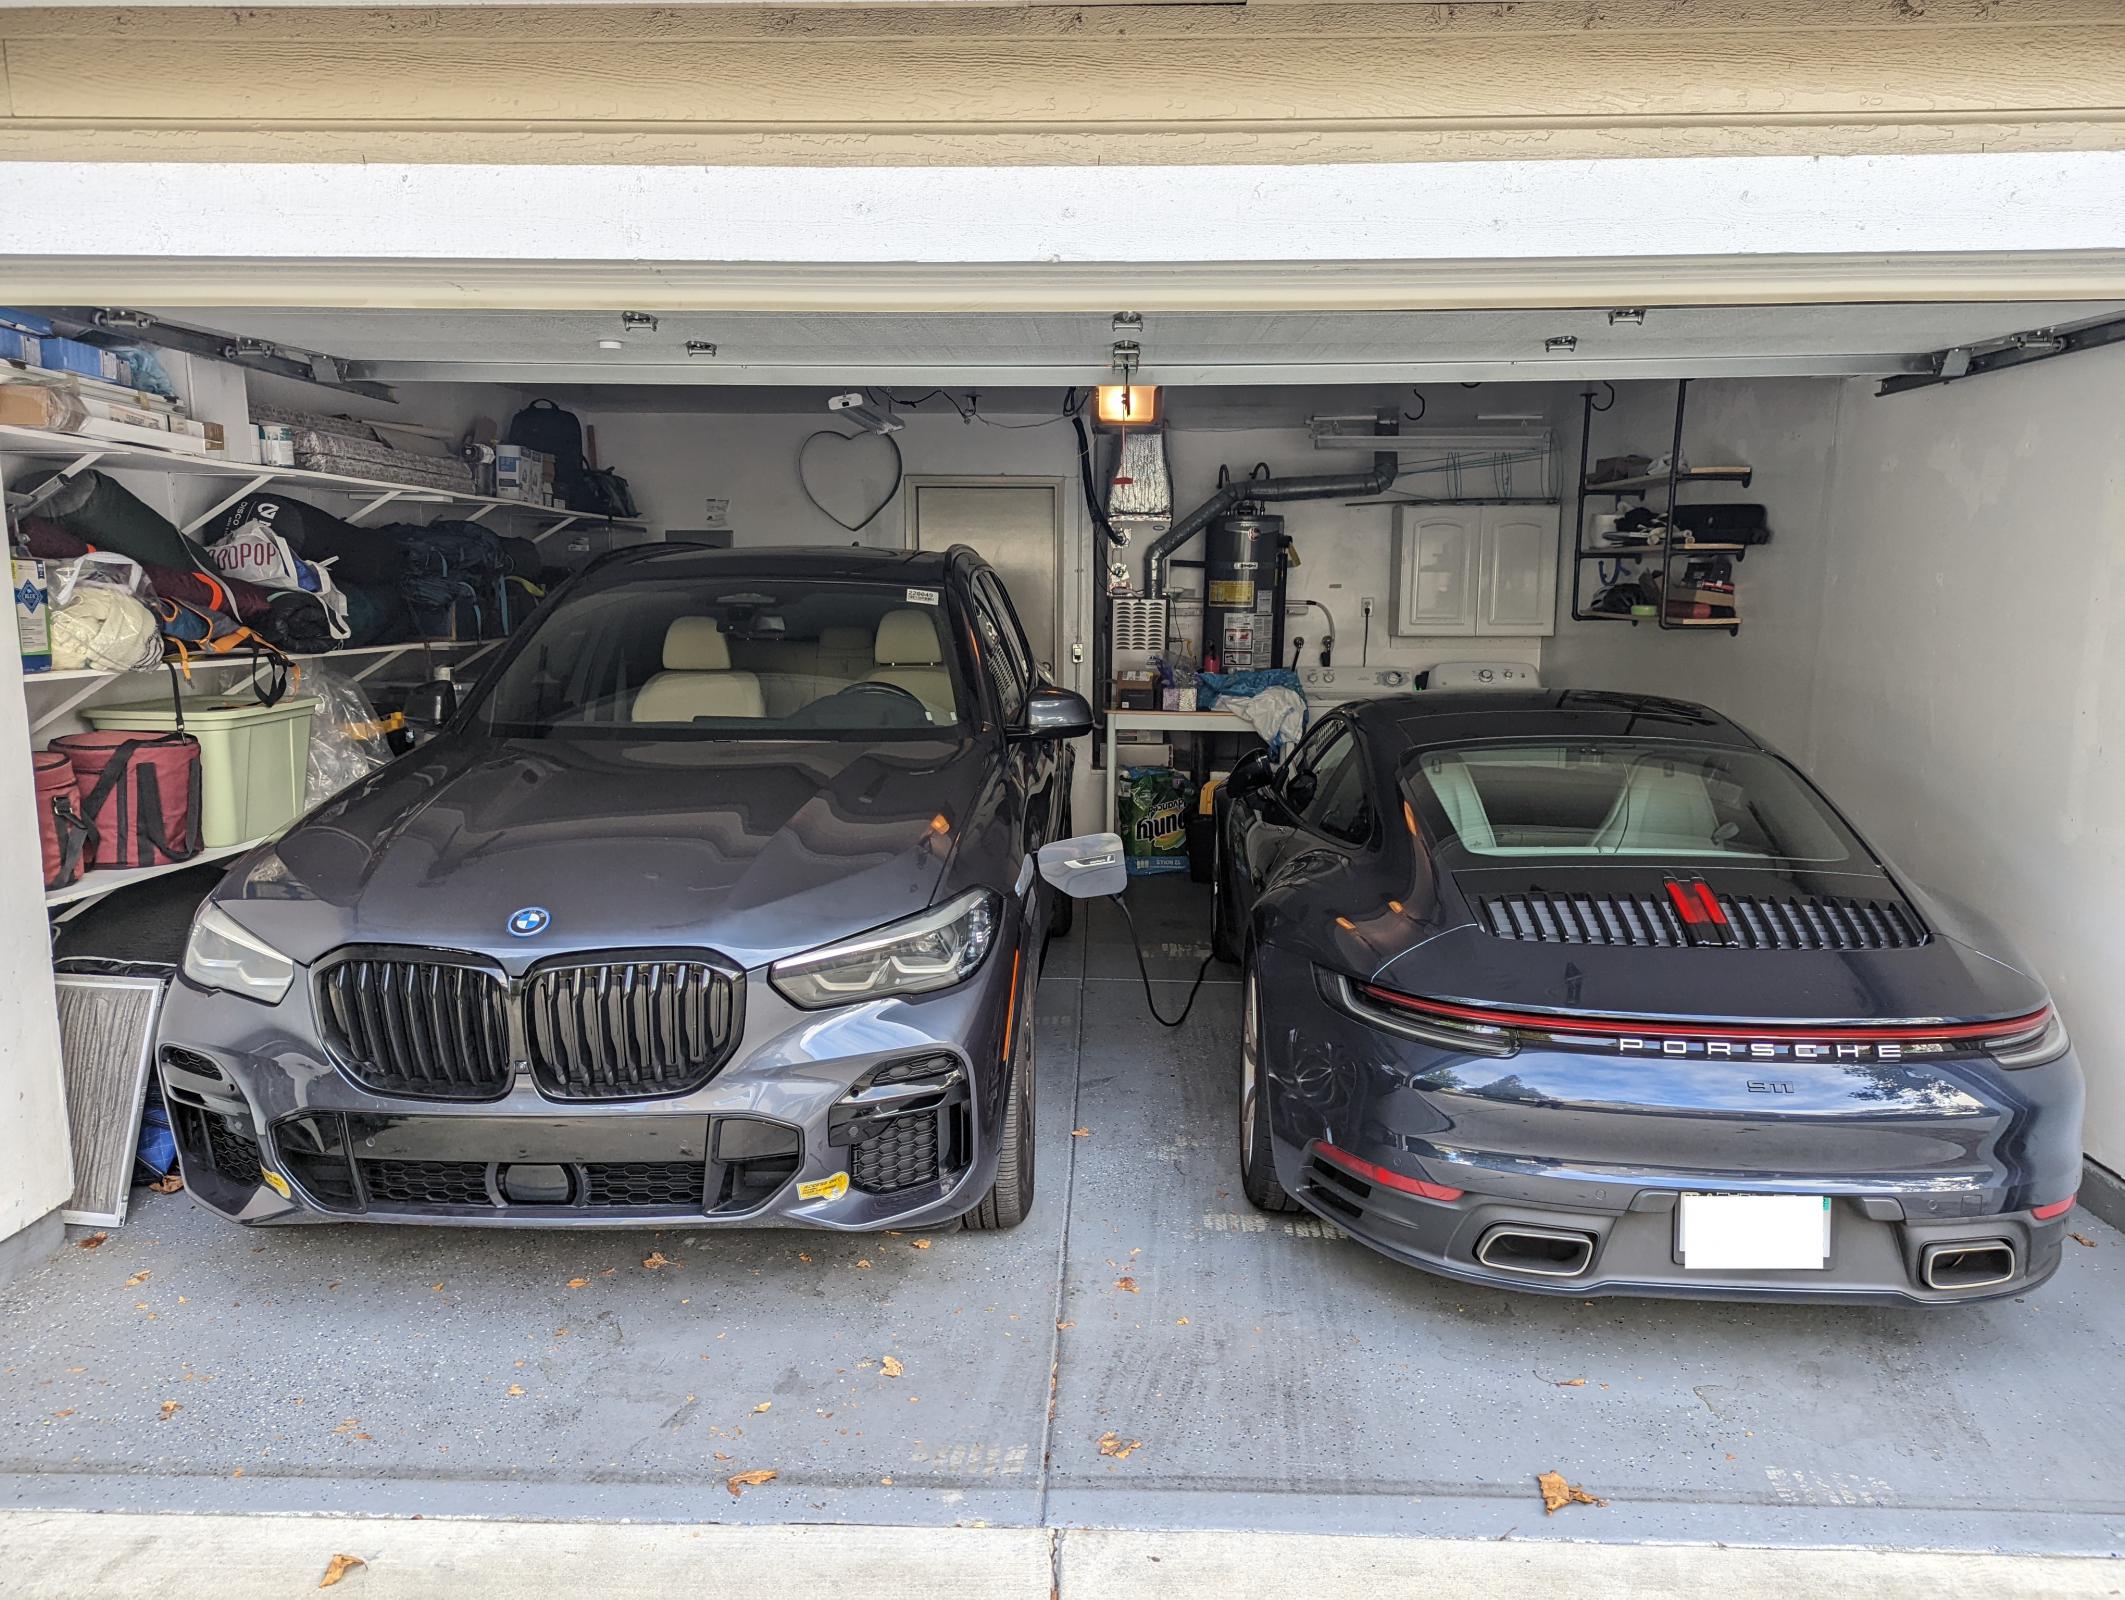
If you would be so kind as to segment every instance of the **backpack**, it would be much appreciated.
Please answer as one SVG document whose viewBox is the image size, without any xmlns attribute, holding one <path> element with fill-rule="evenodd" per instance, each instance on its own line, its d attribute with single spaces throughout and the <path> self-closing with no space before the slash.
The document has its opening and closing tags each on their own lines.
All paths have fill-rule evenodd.
<svg viewBox="0 0 2125 1600">
<path fill-rule="evenodd" d="M 346 600 L 335 584 L 329 569 L 336 557 L 306 560 L 270 519 L 260 517 L 226 529 L 207 550 L 221 576 L 272 591 L 299 591 L 316 596 L 328 619 L 328 641 L 344 641 L 351 631 L 346 622 Z"/>
<path fill-rule="evenodd" d="M 512 418 L 506 436 L 506 443 L 546 454 L 554 458 L 556 488 L 581 476 L 585 468 L 583 433 L 580 421 L 574 413 L 561 408 L 549 399 L 537 398 Z"/>
<path fill-rule="evenodd" d="M 612 469 L 586 469 L 565 488 L 558 472 L 556 482 L 568 507 L 596 517 L 632 519 L 637 516 L 637 508 L 627 481 Z"/>
</svg>

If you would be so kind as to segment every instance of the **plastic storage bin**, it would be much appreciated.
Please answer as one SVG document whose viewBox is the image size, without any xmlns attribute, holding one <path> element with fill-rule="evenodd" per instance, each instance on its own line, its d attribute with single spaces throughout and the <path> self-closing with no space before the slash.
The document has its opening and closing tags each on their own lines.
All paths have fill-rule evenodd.
<svg viewBox="0 0 2125 1600">
<path fill-rule="evenodd" d="M 202 845 L 208 848 L 243 844 L 274 832 L 304 811 L 312 720 L 317 700 L 291 695 L 270 708 L 243 697 L 209 696 L 186 701 L 182 728 L 201 743 Z M 94 728 L 168 732 L 178 727 L 174 710 L 167 702 L 89 706 L 81 714 Z"/>
</svg>

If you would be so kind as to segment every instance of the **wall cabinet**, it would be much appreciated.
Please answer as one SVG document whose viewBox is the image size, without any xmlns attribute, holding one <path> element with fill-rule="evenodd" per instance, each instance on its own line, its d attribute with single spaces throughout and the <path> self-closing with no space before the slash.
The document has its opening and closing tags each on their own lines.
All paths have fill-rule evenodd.
<svg viewBox="0 0 2125 1600">
<path fill-rule="evenodd" d="M 1477 636 L 1548 636 L 1554 633 L 1559 530 L 1558 506 L 1439 505 L 1397 507 L 1394 537 L 1393 635 L 1406 637 Z"/>
</svg>

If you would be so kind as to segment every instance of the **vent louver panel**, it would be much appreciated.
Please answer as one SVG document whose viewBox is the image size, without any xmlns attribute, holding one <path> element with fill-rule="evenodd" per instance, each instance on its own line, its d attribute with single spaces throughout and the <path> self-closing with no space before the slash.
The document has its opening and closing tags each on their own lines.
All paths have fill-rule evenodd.
<svg viewBox="0 0 2125 1600">
<path fill-rule="evenodd" d="M 1725 895 L 1713 894 L 1734 936 L 1736 948 L 1756 950 L 1852 950 L 1913 948 L 1926 942 L 1928 934 L 1914 911 L 1904 903 L 1819 896 L 1785 898 Z M 1691 943 L 1677 914 L 1663 894 L 1579 894 L 1539 891 L 1482 898 L 1475 903 L 1488 931 L 1501 938 L 1554 943 L 1648 947 L 1685 947 Z"/>
</svg>

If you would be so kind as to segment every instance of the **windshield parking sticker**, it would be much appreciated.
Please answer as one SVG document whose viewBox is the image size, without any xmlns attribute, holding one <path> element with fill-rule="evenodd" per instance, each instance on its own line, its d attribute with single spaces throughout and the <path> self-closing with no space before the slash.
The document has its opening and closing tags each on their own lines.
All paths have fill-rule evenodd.
<svg viewBox="0 0 2125 1600">
<path fill-rule="evenodd" d="M 941 592 L 935 589 L 910 587 L 906 591 L 906 599 L 909 603 L 934 606 L 941 604 Z"/>
</svg>

